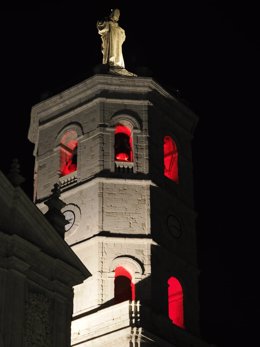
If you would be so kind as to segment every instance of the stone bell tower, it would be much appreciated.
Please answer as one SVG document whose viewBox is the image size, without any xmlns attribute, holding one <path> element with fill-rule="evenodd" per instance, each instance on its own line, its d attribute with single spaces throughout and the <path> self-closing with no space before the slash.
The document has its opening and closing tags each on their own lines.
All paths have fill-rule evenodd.
<svg viewBox="0 0 260 347">
<path fill-rule="evenodd" d="M 46 202 L 55 184 L 59 183 L 62 200 L 66 203 L 63 212 L 67 221 L 65 239 L 93 276 L 73 288 L 75 293 L 71 345 L 80 347 L 95 346 L 131 347 L 138 346 L 207 346 L 199 338 L 198 276 L 196 246 L 195 215 L 193 201 L 191 140 L 198 119 L 189 109 L 151 78 L 138 77 L 125 69 L 121 46 L 125 39 L 125 32 L 118 24 L 120 10 L 112 10 L 109 21 L 97 21 L 97 28 L 102 40 L 103 63 L 106 70 L 36 105 L 32 108 L 29 138 L 35 145 L 34 201 L 43 213 L 47 211 Z"/>
<path fill-rule="evenodd" d="M 72 345 L 82 346 L 115 346 L 172 345 L 176 346 L 205 345 L 197 338 L 199 330 L 198 276 L 196 246 L 195 214 L 193 206 L 191 141 L 197 118 L 190 110 L 151 78 L 118 76 L 106 74 L 98 74 L 32 107 L 29 138 L 35 145 L 35 178 L 34 189 L 35 203 L 45 214 L 47 200 L 55 183 L 59 183 L 61 188 L 61 199 L 66 202 L 64 213 L 67 219 L 65 239 L 92 274 L 84 283 L 75 287 L 74 310 L 72 328 Z"/>
</svg>

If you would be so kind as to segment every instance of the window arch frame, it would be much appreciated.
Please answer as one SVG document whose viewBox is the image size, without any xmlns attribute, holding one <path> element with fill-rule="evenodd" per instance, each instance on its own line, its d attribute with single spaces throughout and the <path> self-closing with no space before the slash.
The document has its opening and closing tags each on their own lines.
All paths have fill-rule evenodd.
<svg viewBox="0 0 260 347">
<path fill-rule="evenodd" d="M 131 172 L 136 172 L 136 152 L 135 154 L 136 148 L 136 142 L 137 138 L 136 137 L 137 133 L 141 131 L 141 121 L 137 119 L 139 118 L 138 115 L 133 112 L 129 110 L 129 111 L 123 110 L 125 111 L 119 111 L 111 117 L 111 119 L 109 123 L 110 131 L 113 131 L 113 138 L 111 151 L 112 155 L 112 160 L 114 164 L 115 169 L 121 171 L 121 169 L 126 172 L 130 171 Z M 117 125 L 121 125 L 129 129 L 131 133 L 132 161 L 119 161 L 115 160 L 115 129 Z"/>
<path fill-rule="evenodd" d="M 119 256 L 113 259 L 110 266 L 110 272 L 114 272 L 115 268 L 121 266 L 125 268 L 130 274 L 132 277 L 132 279 L 135 284 L 142 279 L 145 270 L 143 265 L 141 261 L 140 260 L 135 258 L 135 257 L 123 255 L 124 256 Z"/>
<path fill-rule="evenodd" d="M 114 287 L 115 269 L 120 266 L 124 268 L 132 277 L 132 283 L 134 284 L 136 291 L 135 299 L 139 301 L 139 296 L 136 285 L 140 281 L 146 277 L 145 270 L 143 263 L 138 259 L 133 256 L 129 255 L 121 255 L 116 257 L 111 261 L 108 274 L 109 284 L 104 300 L 110 300 L 115 297 L 114 296 Z"/>
<path fill-rule="evenodd" d="M 81 124 L 77 123 L 70 123 L 61 129 L 56 137 L 56 140 L 55 147 L 58 152 L 59 158 L 59 170 L 58 170 L 60 178 L 62 178 L 72 174 L 76 175 L 76 174 L 78 170 L 78 157 L 77 160 L 76 169 L 66 174 L 62 174 L 61 151 L 62 147 L 66 147 L 66 145 L 62 144 L 62 140 L 66 133 L 71 131 L 75 133 L 76 134 L 75 139 L 77 142 L 76 149 L 77 147 L 77 153 L 78 155 L 79 141 L 80 138 L 83 134 L 83 130 Z"/>
<path fill-rule="evenodd" d="M 130 272 L 125 269 L 125 267 L 120 265 L 121 266 L 117 266 L 114 270 L 115 275 L 114 280 L 114 299 L 115 303 L 119 303 L 127 300 L 134 301 L 136 297 L 135 288 L 135 284 L 133 280 L 133 277 Z"/>
<path fill-rule="evenodd" d="M 128 126 L 124 124 L 122 124 L 126 122 L 120 122 L 115 125 L 114 130 L 114 160 L 118 162 L 124 161 L 123 162 L 133 163 L 134 161 L 133 139 L 133 129 L 131 125 Z M 123 141 L 128 141 L 129 148 L 124 152 L 122 153 L 116 151 L 117 141 L 117 135 L 121 135 L 120 134 L 124 135 Z M 129 156 L 127 158 L 123 158 L 116 157 L 120 155 L 122 156 L 124 154 Z M 120 138 L 119 141 L 120 143 Z M 127 151 L 128 153 L 125 152 Z"/>
</svg>

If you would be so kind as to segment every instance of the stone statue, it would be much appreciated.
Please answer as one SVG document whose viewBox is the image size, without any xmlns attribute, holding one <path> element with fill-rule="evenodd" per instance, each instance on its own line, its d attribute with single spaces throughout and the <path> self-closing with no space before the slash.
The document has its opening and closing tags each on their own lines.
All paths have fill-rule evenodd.
<svg viewBox="0 0 260 347">
<path fill-rule="evenodd" d="M 102 43 L 101 50 L 103 55 L 103 59 L 102 63 L 108 65 L 109 69 L 109 72 L 116 74 L 124 75 L 129 76 L 136 76 L 136 75 L 126 70 L 125 67 L 122 49 L 123 42 L 124 42 L 126 37 L 124 29 L 119 26 L 118 22 L 120 15 L 120 9 L 112 9 L 109 18 L 102 21 L 97 21 L 97 26 L 98 32 L 101 36 Z"/>
</svg>

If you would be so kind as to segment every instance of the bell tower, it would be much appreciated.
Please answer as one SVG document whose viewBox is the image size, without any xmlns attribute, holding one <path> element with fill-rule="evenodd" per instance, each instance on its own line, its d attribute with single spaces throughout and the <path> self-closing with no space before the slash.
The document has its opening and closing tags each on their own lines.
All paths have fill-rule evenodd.
<svg viewBox="0 0 260 347">
<path fill-rule="evenodd" d="M 151 78 L 139 77 L 125 69 L 122 47 L 126 33 L 118 24 L 120 10 L 115 8 L 107 19 L 97 21 L 97 31 L 101 38 L 101 49 L 103 56 L 102 72 L 32 107 L 29 140 L 35 144 L 34 202 L 42 212 L 46 214 L 48 201 L 54 185 L 59 185 L 62 199 L 65 205 L 62 211 L 67 221 L 64 238 L 92 275 L 81 284 L 74 287 L 74 306 L 71 330 L 71 346 L 84 347 L 107 347 L 172 346 L 179 347 L 207 345 L 199 339 L 198 273 L 196 249 L 195 213 L 193 203 L 193 189 L 191 141 L 197 121 L 195 114 Z"/>
<path fill-rule="evenodd" d="M 191 143 L 197 120 L 196 115 L 152 78 L 106 74 L 96 74 L 90 78 L 32 107 L 29 138 L 35 145 L 34 200 L 44 214 L 47 209 L 44 203 L 49 197 L 54 184 L 59 183 L 61 190 L 61 198 L 66 204 L 63 211 L 67 220 L 65 239 L 92 274 L 84 283 L 74 287 L 74 309 L 72 327 L 72 346 L 146 346 L 150 345 L 169 346 L 207 346 L 199 338 L 198 270 L 197 266 L 195 221 L 196 215 L 193 204 L 192 154 Z"/>
</svg>

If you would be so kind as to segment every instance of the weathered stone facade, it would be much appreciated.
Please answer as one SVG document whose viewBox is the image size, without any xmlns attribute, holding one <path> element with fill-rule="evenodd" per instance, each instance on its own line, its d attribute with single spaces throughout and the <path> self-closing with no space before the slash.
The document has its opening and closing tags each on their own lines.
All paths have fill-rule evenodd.
<svg viewBox="0 0 260 347">
<path fill-rule="evenodd" d="M 90 274 L 83 264 L 57 232 L 48 222 L 45 217 L 29 199 L 21 188 L 13 186 L 0 171 L 0 206 L 1 210 L 0 227 L 0 347 L 8 346 L 13 347 L 32 346 L 39 347 L 70 346 L 70 328 L 73 310 L 73 286 L 83 282 Z"/>
</svg>

